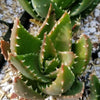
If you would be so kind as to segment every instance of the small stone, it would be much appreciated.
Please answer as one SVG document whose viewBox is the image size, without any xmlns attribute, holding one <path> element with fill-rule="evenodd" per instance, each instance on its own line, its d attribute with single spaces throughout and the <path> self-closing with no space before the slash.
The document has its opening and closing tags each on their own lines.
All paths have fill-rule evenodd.
<svg viewBox="0 0 100 100">
<path fill-rule="evenodd" d="M 96 20 L 100 23 L 100 14 L 97 18 L 96 16 Z"/>
<path fill-rule="evenodd" d="M 0 79 L 1 81 L 4 77 L 4 74 L 0 74 Z"/>
<path fill-rule="evenodd" d="M 95 14 L 95 18 L 96 17 L 100 16 L 100 12 L 99 9 L 95 9 L 94 16 Z"/>
<path fill-rule="evenodd" d="M 2 100 L 3 97 L 5 93 L 1 90 L 0 91 L 0 100 Z"/>
<path fill-rule="evenodd" d="M 95 20 L 94 20 L 90 22 L 90 26 L 95 27 L 97 23 L 96 22 Z"/>
<path fill-rule="evenodd" d="M 93 43 L 93 45 L 96 49 L 98 47 L 98 43 Z"/>
<path fill-rule="evenodd" d="M 92 33 L 96 32 L 96 28 L 90 28 L 90 30 L 88 30 Z"/>
<path fill-rule="evenodd" d="M 6 4 L 8 5 L 12 5 L 13 1 L 11 0 L 6 0 Z"/>
<path fill-rule="evenodd" d="M 1 13 L 0 15 L 0 19 L 2 19 L 3 15 Z"/>
<path fill-rule="evenodd" d="M 8 79 L 8 83 L 12 83 L 13 82 L 11 78 L 9 81 Z"/>
<path fill-rule="evenodd" d="M 91 33 L 88 35 L 93 35 L 93 33 Z"/>
<path fill-rule="evenodd" d="M 0 30 L 0 36 L 2 36 L 2 32 Z"/>
<path fill-rule="evenodd" d="M 84 30 L 85 30 L 85 32 L 89 31 L 90 30 L 87 26 Z"/>
<path fill-rule="evenodd" d="M 98 52 L 98 56 L 100 59 L 100 52 Z"/>
</svg>

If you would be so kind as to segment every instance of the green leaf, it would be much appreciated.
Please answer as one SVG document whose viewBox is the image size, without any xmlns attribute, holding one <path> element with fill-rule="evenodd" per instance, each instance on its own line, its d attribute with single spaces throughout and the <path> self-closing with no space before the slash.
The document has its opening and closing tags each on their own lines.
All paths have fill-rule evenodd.
<svg viewBox="0 0 100 100">
<path fill-rule="evenodd" d="M 57 54 L 56 55 L 56 50 L 51 40 L 48 36 L 47 37 L 45 32 L 43 42 L 41 47 L 39 59 L 41 67 L 41 69 L 43 65 L 43 61 L 46 60 L 54 58 Z"/>
<path fill-rule="evenodd" d="M 52 0 L 52 2 L 56 3 L 59 8 L 62 9 L 67 8 L 73 4 L 76 0 Z"/>
<path fill-rule="evenodd" d="M 10 45 L 11 47 L 10 48 L 12 53 L 18 53 L 16 54 L 21 55 L 29 53 L 39 53 L 40 48 L 41 44 L 41 40 L 37 39 L 39 38 L 34 37 L 29 33 L 27 33 L 29 32 L 25 30 L 25 29 L 20 23 L 18 19 L 15 20 L 17 21 L 15 21 L 11 36 L 11 41 Z"/>
<path fill-rule="evenodd" d="M 74 67 L 73 71 L 75 75 L 80 75 L 80 74 L 84 72 L 82 71 L 84 71 L 86 67 L 89 62 L 91 55 L 92 45 L 90 40 L 87 36 L 83 34 L 84 35 L 80 36 L 80 39 L 75 42 L 72 46 L 72 51 L 76 54 L 76 58 L 74 64 L 73 65 L 73 69 Z"/>
<path fill-rule="evenodd" d="M 32 2 L 32 4 L 35 10 L 38 14 L 39 15 L 44 18 L 46 17 L 50 4 L 50 0 L 41 0 L 43 1 L 37 0 L 31 0 Z"/>
<path fill-rule="evenodd" d="M 82 18 L 87 17 L 96 7 L 100 2 L 100 0 L 93 0 L 93 1 L 87 8 L 87 10 L 83 11 L 81 14 Z"/>
<path fill-rule="evenodd" d="M 56 69 L 60 63 L 60 62 L 58 58 L 55 58 L 51 60 L 46 60 L 45 63 L 44 67 L 45 65 L 45 74 L 49 74 L 51 72 L 55 71 Z"/>
<path fill-rule="evenodd" d="M 55 23 L 55 14 L 53 10 L 52 4 L 50 4 L 50 5 L 47 16 L 46 17 L 44 22 L 41 27 L 39 31 L 38 38 L 44 39 L 43 38 L 45 32 L 48 34 L 54 25 Z"/>
<path fill-rule="evenodd" d="M 72 30 L 70 18 L 68 14 L 67 13 L 66 11 L 62 16 L 57 22 L 54 27 L 53 27 L 51 31 L 48 35 L 51 39 L 54 44 L 55 47 L 57 51 L 69 51 L 71 48 L 71 44 L 72 34 L 71 30 Z"/>
<path fill-rule="evenodd" d="M 36 54 L 32 54 L 20 55 L 15 56 L 11 54 L 10 53 L 10 57 L 9 57 L 11 62 L 23 75 L 32 80 L 35 80 L 46 83 L 50 81 L 51 80 L 47 78 L 43 75 L 42 74 L 39 70 L 39 66 L 38 59 L 39 59 L 37 55 Z"/>
<path fill-rule="evenodd" d="M 63 65 L 61 65 L 61 69 L 60 67 L 59 71 L 57 75 L 57 78 L 54 80 L 50 86 L 43 89 L 43 92 L 49 95 L 59 95 L 65 92 L 70 89 L 70 88 L 72 85 L 74 81 L 75 77 L 73 73 L 70 68 L 70 67 Z"/>
<path fill-rule="evenodd" d="M 63 94 L 69 96 L 73 96 L 78 95 L 76 96 L 80 95 L 79 96 L 83 94 L 84 90 L 84 84 L 81 82 L 77 80 L 75 80 L 75 81 L 70 89 L 71 90 L 69 90 L 65 93 Z"/>
<path fill-rule="evenodd" d="M 70 13 L 71 16 L 75 16 L 79 14 L 83 11 L 86 10 L 89 5 L 92 5 L 90 4 L 94 1 L 92 0 L 80 0 L 77 4 L 77 5 L 73 7 L 70 11 L 71 11 L 71 15 Z"/>
<path fill-rule="evenodd" d="M 74 62 L 74 60 L 75 56 L 73 52 L 59 52 L 60 59 L 63 64 L 67 66 L 69 66 L 70 65 L 71 67 Z"/>
<path fill-rule="evenodd" d="M 30 99 L 35 99 L 44 100 L 42 96 L 34 91 L 32 88 L 32 86 L 28 86 L 24 83 L 26 82 L 23 82 L 23 80 L 21 78 L 17 77 L 15 79 L 14 85 L 14 89 L 17 95 L 21 97 L 21 98 Z"/>
<path fill-rule="evenodd" d="M 100 83 L 98 78 L 96 77 L 98 76 L 92 75 L 91 77 L 90 84 L 91 88 L 90 86 L 90 93 L 91 91 L 90 96 L 90 100 L 100 100 Z"/>
<path fill-rule="evenodd" d="M 38 20 L 42 20 L 41 19 L 37 14 L 34 9 L 31 5 L 31 1 L 27 0 L 18 0 L 22 7 L 34 18 Z"/>
</svg>

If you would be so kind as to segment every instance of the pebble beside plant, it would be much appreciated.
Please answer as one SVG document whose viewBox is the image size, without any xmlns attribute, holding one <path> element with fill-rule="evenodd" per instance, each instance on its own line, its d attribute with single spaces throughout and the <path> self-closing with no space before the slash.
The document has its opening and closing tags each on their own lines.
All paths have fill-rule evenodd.
<svg viewBox="0 0 100 100">
<path fill-rule="evenodd" d="M 58 96 L 63 100 L 78 99 L 82 94 L 84 90 L 84 84 L 80 81 L 78 80 L 78 76 L 80 76 L 84 71 L 85 70 L 90 58 L 91 54 L 91 48 L 92 48 L 90 40 L 86 35 L 82 34 L 78 40 L 74 42 L 72 42 L 72 27 L 70 17 L 69 15 L 66 11 L 56 23 L 55 19 L 55 15 L 51 5 L 50 6 L 50 7 L 46 18 L 37 35 L 36 37 L 32 35 L 23 27 L 18 19 L 15 20 L 11 35 L 10 44 L 4 41 L 1 41 L 1 49 L 3 54 L 8 61 L 17 69 L 16 74 L 14 81 L 14 85 L 15 91 L 18 96 L 22 98 L 29 99 L 41 100 L 45 98 L 47 96 Z"/>
</svg>

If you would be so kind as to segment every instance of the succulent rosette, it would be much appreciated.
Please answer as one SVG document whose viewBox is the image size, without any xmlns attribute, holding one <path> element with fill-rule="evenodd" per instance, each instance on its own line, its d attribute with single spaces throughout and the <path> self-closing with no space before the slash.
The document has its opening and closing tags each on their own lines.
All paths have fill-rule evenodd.
<svg viewBox="0 0 100 100">
<path fill-rule="evenodd" d="M 14 81 L 14 86 L 16 94 L 22 98 L 28 99 L 30 100 L 31 99 L 40 100 L 47 96 L 58 96 L 62 97 L 62 100 L 66 100 L 66 97 L 68 100 L 71 98 L 75 100 L 81 96 L 84 90 L 84 86 L 83 82 L 79 81 L 78 78 L 84 71 L 85 70 L 90 58 L 91 54 L 91 48 L 92 48 L 90 39 L 84 34 L 81 35 L 79 39 L 72 42 L 73 39 L 72 34 L 72 27 L 71 23 L 70 16 L 67 12 L 64 12 L 64 13 L 58 21 L 56 21 L 55 14 L 53 10 L 51 4 L 46 18 L 37 35 L 35 36 L 31 34 L 23 27 L 18 19 L 15 20 L 11 35 L 10 44 L 9 43 L 2 40 L 1 43 L 1 49 L 4 56 L 8 61 L 16 70 L 16 75 Z"/>
</svg>

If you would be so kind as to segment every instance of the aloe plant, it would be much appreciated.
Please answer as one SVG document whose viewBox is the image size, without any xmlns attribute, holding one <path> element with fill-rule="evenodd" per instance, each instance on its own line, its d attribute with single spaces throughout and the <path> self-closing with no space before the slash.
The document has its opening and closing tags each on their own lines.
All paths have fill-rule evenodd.
<svg viewBox="0 0 100 100">
<path fill-rule="evenodd" d="M 82 34 L 78 40 L 74 42 L 72 42 L 73 37 L 72 36 L 72 27 L 70 17 L 69 15 L 66 11 L 56 23 L 55 18 L 56 20 L 55 15 L 51 5 L 49 11 L 46 18 L 37 35 L 36 37 L 32 35 L 23 27 L 18 19 L 15 20 L 11 35 L 10 44 L 4 41 L 1 41 L 1 49 L 3 54 L 10 64 L 17 70 L 14 82 L 14 85 L 16 94 L 23 98 L 30 99 L 40 100 L 47 96 L 51 95 L 54 96 L 61 96 L 63 100 L 65 100 L 69 98 L 79 98 L 82 94 L 84 90 L 84 86 L 83 82 L 79 81 L 78 78 L 84 71 L 89 61 L 91 54 L 91 43 L 89 38 L 84 34 Z"/>
</svg>

